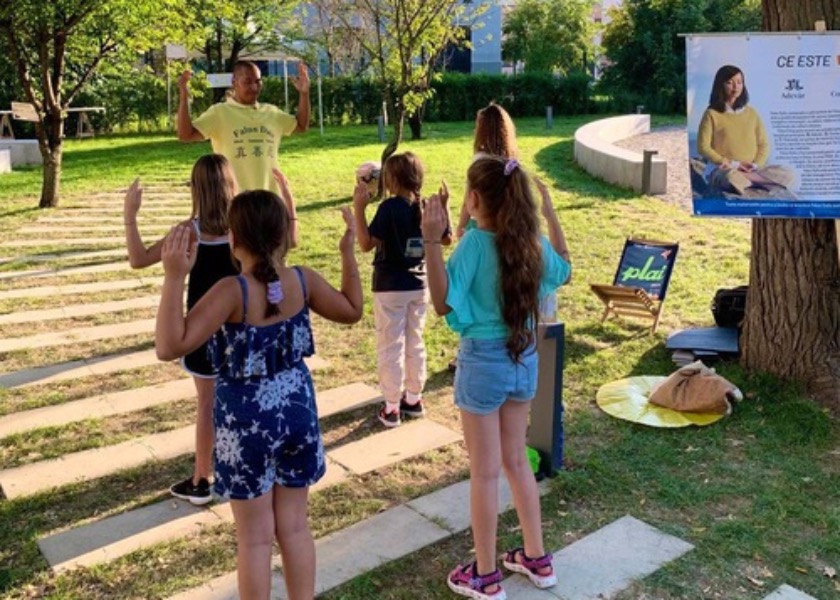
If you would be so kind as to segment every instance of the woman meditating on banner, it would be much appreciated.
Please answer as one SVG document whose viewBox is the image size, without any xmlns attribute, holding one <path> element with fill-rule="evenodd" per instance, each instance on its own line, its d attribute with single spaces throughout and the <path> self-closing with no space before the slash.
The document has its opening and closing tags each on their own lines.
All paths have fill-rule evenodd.
<svg viewBox="0 0 840 600">
<path fill-rule="evenodd" d="M 710 186 L 715 190 L 743 195 L 748 188 L 755 187 L 770 191 L 776 186 L 790 188 L 795 181 L 796 176 L 793 170 L 785 166 L 766 164 L 770 154 L 770 143 L 763 123 L 757 111 L 748 105 L 749 97 L 743 73 L 737 66 L 725 65 L 717 71 L 710 96 L 709 106 L 702 116 L 699 126 L 697 144 L 699 153 L 708 161 L 705 175 Z"/>
</svg>

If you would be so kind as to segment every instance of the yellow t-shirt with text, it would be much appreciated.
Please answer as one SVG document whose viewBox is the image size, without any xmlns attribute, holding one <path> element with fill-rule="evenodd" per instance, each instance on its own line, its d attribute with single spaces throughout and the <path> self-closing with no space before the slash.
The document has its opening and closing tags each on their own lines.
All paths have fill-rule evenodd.
<svg viewBox="0 0 840 600">
<path fill-rule="evenodd" d="M 277 155 L 281 138 L 292 133 L 297 125 L 296 118 L 271 104 L 259 103 L 244 105 L 231 99 L 214 105 L 193 121 L 193 127 L 210 140 L 214 152 L 225 156 L 231 163 L 240 191 L 263 189 L 279 193 L 279 188 L 270 171 L 277 165 Z"/>
</svg>

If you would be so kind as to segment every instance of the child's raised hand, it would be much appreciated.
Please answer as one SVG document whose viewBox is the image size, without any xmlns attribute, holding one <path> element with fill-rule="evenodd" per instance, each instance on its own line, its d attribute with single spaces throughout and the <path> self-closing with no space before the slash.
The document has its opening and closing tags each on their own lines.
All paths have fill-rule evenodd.
<svg viewBox="0 0 840 600">
<path fill-rule="evenodd" d="M 546 185 L 540 178 L 534 177 L 534 181 L 541 196 L 541 213 L 544 218 L 548 219 L 555 214 L 550 194 Z"/>
<path fill-rule="evenodd" d="M 190 225 L 180 225 L 172 228 L 164 241 L 161 252 L 161 259 L 166 275 L 183 278 L 190 272 L 196 261 L 198 245 L 198 241 L 195 235 L 195 231 Z"/>
<path fill-rule="evenodd" d="M 445 180 L 441 180 L 441 185 L 438 192 L 438 196 L 440 197 L 443 207 L 448 210 L 448 202 L 450 198 L 450 194 L 449 191 L 448 186 Z"/>
<path fill-rule="evenodd" d="M 272 176 L 276 183 L 277 183 L 281 193 L 281 198 L 287 199 L 291 194 L 291 193 L 287 178 L 285 176 L 278 168 L 274 167 L 272 170 Z"/>
<path fill-rule="evenodd" d="M 124 201 L 124 222 L 128 224 L 133 221 L 136 221 L 136 217 L 139 211 L 142 201 L 142 186 L 138 176 L 128 188 Z"/>
<path fill-rule="evenodd" d="M 353 214 L 347 206 L 341 208 L 341 214 L 346 225 L 346 229 L 339 242 L 339 250 L 342 254 L 347 253 L 353 254 L 355 235 L 355 220 Z"/>
<path fill-rule="evenodd" d="M 425 203 L 425 207 L 422 212 L 421 223 L 421 228 L 424 240 L 440 240 L 444 233 L 448 224 L 447 212 L 443 200 L 439 195 L 435 194 L 428 198 Z"/>
<path fill-rule="evenodd" d="M 353 193 L 353 202 L 354 210 L 358 213 L 363 213 L 366 206 L 370 199 L 370 193 L 367 184 L 357 180 Z"/>
</svg>

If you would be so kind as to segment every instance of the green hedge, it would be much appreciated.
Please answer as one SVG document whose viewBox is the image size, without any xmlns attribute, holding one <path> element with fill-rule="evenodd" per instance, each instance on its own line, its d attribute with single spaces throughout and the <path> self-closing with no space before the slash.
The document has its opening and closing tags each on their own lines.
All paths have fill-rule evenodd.
<svg viewBox="0 0 840 600">
<path fill-rule="evenodd" d="M 427 105 L 424 117 L 425 121 L 457 121 L 472 120 L 478 110 L 493 100 L 504 105 L 514 117 L 543 116 L 549 105 L 556 116 L 600 112 L 607 107 L 593 101 L 591 93 L 592 83 L 587 74 L 577 73 L 561 78 L 545 74 L 502 75 L 446 73 L 432 84 L 434 92 Z M 147 73 L 137 73 L 130 77 L 115 79 L 101 78 L 89 87 L 73 104 L 79 106 L 105 106 L 108 112 L 90 115 L 94 125 L 100 131 L 130 131 L 157 130 L 166 127 L 166 83 L 163 78 Z M 325 125 L 339 125 L 349 123 L 374 123 L 381 113 L 382 101 L 379 87 L 373 80 L 355 77 L 336 77 L 322 79 L 322 92 Z M 212 103 L 212 92 L 201 77 L 195 77 L 192 87 L 192 113 L 197 116 Z M 266 77 L 262 95 L 264 101 L 285 107 L 285 92 L 282 77 Z M 289 83 L 290 112 L 296 111 L 298 94 Z M 317 90 L 313 81 L 312 102 L 312 119 L 317 119 Z M 176 81 L 172 80 L 172 110 L 177 109 L 178 95 Z M 75 129 L 75 115 L 70 115 L 66 129 L 71 135 Z"/>
</svg>

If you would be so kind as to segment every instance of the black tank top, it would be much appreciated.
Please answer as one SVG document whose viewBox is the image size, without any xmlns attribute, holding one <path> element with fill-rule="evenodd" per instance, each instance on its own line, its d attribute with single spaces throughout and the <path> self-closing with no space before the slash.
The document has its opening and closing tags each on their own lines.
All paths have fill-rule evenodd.
<svg viewBox="0 0 840 600">
<path fill-rule="evenodd" d="M 198 301 L 216 282 L 225 277 L 238 274 L 239 270 L 235 266 L 227 238 L 216 241 L 199 241 L 197 260 L 190 273 L 187 294 L 187 308 L 191 309 Z"/>
</svg>

